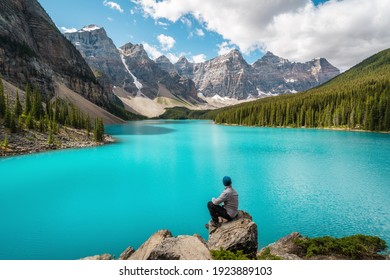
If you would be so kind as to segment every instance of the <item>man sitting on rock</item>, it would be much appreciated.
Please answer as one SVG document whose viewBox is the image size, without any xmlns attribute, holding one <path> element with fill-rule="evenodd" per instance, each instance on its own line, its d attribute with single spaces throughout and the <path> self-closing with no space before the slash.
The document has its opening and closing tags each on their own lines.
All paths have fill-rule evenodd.
<svg viewBox="0 0 390 280">
<path fill-rule="evenodd" d="M 219 225 L 219 216 L 229 221 L 233 220 L 237 216 L 238 212 L 238 193 L 233 189 L 232 184 L 231 178 L 226 175 L 223 179 L 223 183 L 225 187 L 224 191 L 221 194 L 218 198 L 212 198 L 212 201 L 208 202 L 207 206 L 210 213 L 212 219 L 209 223 L 205 225 L 207 229 L 211 230 L 211 227 L 216 229 Z M 223 206 L 219 205 L 223 202 Z"/>
</svg>

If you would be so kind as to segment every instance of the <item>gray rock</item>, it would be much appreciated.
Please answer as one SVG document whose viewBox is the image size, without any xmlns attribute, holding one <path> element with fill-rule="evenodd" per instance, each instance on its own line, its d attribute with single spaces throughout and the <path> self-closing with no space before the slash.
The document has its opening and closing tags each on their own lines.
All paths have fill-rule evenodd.
<svg viewBox="0 0 390 280">
<path fill-rule="evenodd" d="M 257 225 L 252 221 L 252 217 L 247 213 L 240 210 L 237 218 L 232 221 L 222 223 L 219 227 L 214 230 L 210 229 L 208 241 L 208 246 L 210 250 L 220 250 L 221 248 L 225 250 L 234 251 L 242 250 L 246 254 L 251 257 L 254 257 L 256 254 L 258 246 L 258 232 Z"/>
<path fill-rule="evenodd" d="M 238 50 L 233 50 L 229 53 L 201 63 L 190 63 L 185 57 L 181 57 L 174 65 L 180 75 L 193 79 L 198 90 L 206 97 L 212 97 L 216 95 L 233 98 L 241 100 L 251 97 L 262 97 L 277 94 L 292 93 L 306 90 L 319 85 L 338 75 L 340 71 L 323 58 L 314 59 L 306 63 L 292 62 L 268 52 L 260 59 L 252 65 L 249 65 Z"/>
<path fill-rule="evenodd" d="M 80 259 L 81 260 L 114 260 L 114 257 L 112 255 L 108 254 L 103 254 L 101 255 L 97 255 L 84 258 Z"/>
<path fill-rule="evenodd" d="M 302 239 L 305 238 L 301 236 L 298 232 L 294 232 L 279 240 L 260 250 L 257 255 L 261 255 L 267 248 L 270 249 L 270 254 L 280 257 L 285 260 L 303 260 L 296 254 L 302 250 L 302 249 L 295 244 L 294 240 L 298 239 Z"/>
<path fill-rule="evenodd" d="M 106 106 L 111 101 L 116 100 L 108 87 L 104 87 L 97 83 L 94 74 L 77 49 L 63 36 L 49 16 L 37 0 L 1 0 L 0 5 L 0 36 L 2 40 L 0 47 L 0 59 L 1 63 L 0 74 L 4 79 L 23 89 L 26 84 L 39 86 L 39 90 L 49 98 L 54 96 L 56 82 L 60 81 L 69 88 L 83 96 L 89 100 L 102 106 Z"/>
<path fill-rule="evenodd" d="M 112 40 L 107 35 L 105 29 L 94 25 L 88 25 L 77 31 L 64 33 L 64 35 L 80 52 L 90 67 L 96 72 L 100 72 L 97 76 L 104 74 L 112 85 L 127 88 L 131 92 L 136 92 L 136 87 L 133 79 L 122 61 L 119 50 L 117 49 Z"/>
<path fill-rule="evenodd" d="M 151 252 L 158 246 L 166 239 L 172 237 L 172 235 L 170 231 L 166 230 L 160 230 L 154 234 L 144 243 L 131 255 L 129 259 L 132 260 L 145 260 L 149 259 Z"/>
<path fill-rule="evenodd" d="M 210 260 L 211 256 L 208 248 L 205 241 L 198 235 L 192 236 L 186 236 L 170 237 L 165 239 L 150 253 L 149 260 Z"/>
<path fill-rule="evenodd" d="M 129 260 L 131 256 L 135 253 L 135 249 L 131 247 L 129 247 L 124 251 L 122 252 L 118 259 L 121 260 Z"/>
</svg>

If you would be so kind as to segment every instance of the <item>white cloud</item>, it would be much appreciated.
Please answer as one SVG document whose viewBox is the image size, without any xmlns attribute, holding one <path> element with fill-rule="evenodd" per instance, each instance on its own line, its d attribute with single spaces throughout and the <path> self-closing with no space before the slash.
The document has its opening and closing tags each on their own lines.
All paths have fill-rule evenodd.
<svg viewBox="0 0 390 280">
<path fill-rule="evenodd" d="M 120 7 L 120 5 L 114 2 L 110 1 L 104 1 L 103 4 L 105 6 L 110 7 L 110 8 L 118 11 L 122 13 L 125 11 Z"/>
<path fill-rule="evenodd" d="M 291 60 L 305 61 L 319 56 L 327 58 L 332 64 L 344 70 L 350 67 L 371 55 L 390 46 L 390 1 L 376 0 L 331 0 L 317 7 L 309 0 L 227 0 L 223 1 L 205 0 L 200 4 L 198 0 L 158 0 L 132 0 L 138 4 L 145 14 L 155 19 L 164 18 L 173 22 L 184 19 L 189 14 L 202 23 L 208 30 L 219 33 L 226 40 L 238 46 L 244 52 L 248 53 L 254 49 L 268 50 Z"/>
<path fill-rule="evenodd" d="M 217 45 L 218 49 L 218 55 L 224 55 L 235 49 L 235 47 L 233 46 L 228 42 L 225 41 L 223 42 L 222 43 Z"/>
<path fill-rule="evenodd" d="M 191 20 L 187 19 L 189 18 L 183 17 L 179 20 L 188 27 L 190 28 L 192 27 L 192 23 Z"/>
<path fill-rule="evenodd" d="M 203 30 L 198 28 L 198 29 L 195 30 L 195 34 L 199 36 L 200 37 L 206 36 L 205 35 L 205 34 Z"/>
<path fill-rule="evenodd" d="M 75 28 L 71 28 L 61 27 L 61 29 L 63 32 L 64 33 L 73 33 L 79 31 Z"/>
<path fill-rule="evenodd" d="M 174 38 L 163 34 L 161 34 L 157 36 L 157 38 L 161 45 L 162 49 L 162 50 L 167 51 L 173 48 L 176 42 Z"/>
<path fill-rule="evenodd" d="M 109 17 L 107 17 L 107 20 L 111 22 L 115 21 L 114 20 L 113 18 Z"/>
<path fill-rule="evenodd" d="M 179 59 L 179 56 L 176 55 L 172 53 L 167 53 L 166 56 L 172 63 L 176 63 Z"/>
<path fill-rule="evenodd" d="M 145 42 L 143 42 L 142 45 L 143 45 L 145 50 L 150 58 L 154 60 L 162 55 L 163 55 L 156 47 L 152 46 Z"/>
<path fill-rule="evenodd" d="M 192 61 L 196 63 L 201 63 L 206 61 L 207 57 L 205 54 L 201 54 L 193 56 L 192 57 Z"/>
<path fill-rule="evenodd" d="M 165 22 L 159 21 L 157 21 L 157 25 L 165 27 L 169 26 L 170 24 Z"/>
</svg>

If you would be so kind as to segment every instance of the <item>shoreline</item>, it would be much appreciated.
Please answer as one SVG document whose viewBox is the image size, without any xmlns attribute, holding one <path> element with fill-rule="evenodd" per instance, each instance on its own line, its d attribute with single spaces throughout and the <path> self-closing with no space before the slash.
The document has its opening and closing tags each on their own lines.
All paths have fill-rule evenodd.
<svg viewBox="0 0 390 280">
<path fill-rule="evenodd" d="M 95 142 L 93 139 L 93 134 L 82 130 L 66 127 L 61 127 L 59 133 L 54 136 L 53 144 L 49 144 L 48 141 L 49 136 L 47 133 L 43 133 L 33 130 L 24 130 L 14 133 L 8 133 L 4 127 L 0 127 L 0 159 L 5 159 L 10 157 L 35 154 L 44 152 L 80 148 L 95 147 L 115 143 L 116 141 L 112 136 L 105 134 L 103 142 Z M 6 134 L 9 142 L 7 149 L 2 145 Z"/>
<path fill-rule="evenodd" d="M 247 127 L 256 128 L 271 128 L 292 129 L 305 129 L 326 130 L 340 131 L 351 132 L 358 132 L 375 133 L 386 134 L 390 134 L 390 131 L 375 131 L 359 129 L 355 129 L 339 127 L 304 127 L 278 126 L 252 126 L 235 124 L 221 123 L 216 123 L 215 121 L 211 120 L 214 124 L 218 125 L 229 126 Z"/>
</svg>

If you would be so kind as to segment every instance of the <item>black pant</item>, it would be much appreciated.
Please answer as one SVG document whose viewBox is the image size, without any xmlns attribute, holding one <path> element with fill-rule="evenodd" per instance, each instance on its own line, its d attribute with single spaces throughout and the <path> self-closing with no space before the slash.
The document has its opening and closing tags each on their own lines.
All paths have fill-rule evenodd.
<svg viewBox="0 0 390 280">
<path fill-rule="evenodd" d="M 222 207 L 218 205 L 214 205 L 211 201 L 209 202 L 208 202 L 207 206 L 213 221 L 216 223 L 219 223 L 218 217 L 221 217 L 228 220 L 229 221 L 233 220 L 232 219 L 228 214 L 225 208 Z"/>
</svg>

